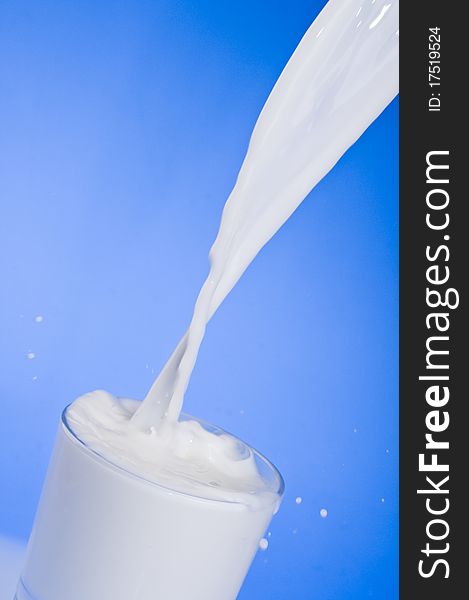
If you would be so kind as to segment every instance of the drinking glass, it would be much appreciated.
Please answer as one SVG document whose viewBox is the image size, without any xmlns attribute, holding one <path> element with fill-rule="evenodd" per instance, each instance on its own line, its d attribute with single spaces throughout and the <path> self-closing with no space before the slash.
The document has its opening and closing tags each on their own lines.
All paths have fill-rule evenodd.
<svg viewBox="0 0 469 600">
<path fill-rule="evenodd" d="M 35 521 L 29 542 L 26 561 L 17 589 L 16 600 L 235 600 L 256 552 L 260 540 L 279 506 L 284 488 L 282 477 L 274 465 L 255 450 L 251 449 L 260 475 L 271 492 L 256 504 L 221 500 L 183 492 L 148 480 L 114 463 L 91 448 L 73 432 L 64 409 Z M 222 435 L 224 431 L 194 418 L 213 434 Z"/>
</svg>

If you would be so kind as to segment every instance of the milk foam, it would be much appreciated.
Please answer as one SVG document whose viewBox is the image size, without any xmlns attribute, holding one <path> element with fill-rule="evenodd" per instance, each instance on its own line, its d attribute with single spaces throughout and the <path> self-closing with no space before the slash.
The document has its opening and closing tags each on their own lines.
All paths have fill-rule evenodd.
<svg viewBox="0 0 469 600">
<path fill-rule="evenodd" d="M 75 436 L 98 454 L 112 463 L 159 485 L 166 486 L 172 490 L 211 499 L 242 503 L 255 508 L 267 503 L 272 504 L 282 486 L 281 477 L 263 477 L 260 473 L 254 452 L 244 443 L 227 433 L 210 427 L 188 417 L 176 423 L 165 422 L 158 432 L 153 428 L 143 431 L 128 425 L 140 402 L 134 400 L 117 398 L 104 391 L 95 391 L 79 398 L 66 410 L 66 421 Z"/>
</svg>

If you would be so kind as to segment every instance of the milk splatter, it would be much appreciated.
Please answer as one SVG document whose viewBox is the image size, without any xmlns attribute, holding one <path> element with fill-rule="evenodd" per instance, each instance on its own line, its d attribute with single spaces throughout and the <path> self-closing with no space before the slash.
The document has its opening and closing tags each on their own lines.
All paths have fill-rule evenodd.
<svg viewBox="0 0 469 600">
<path fill-rule="evenodd" d="M 265 538 L 261 538 L 261 539 L 259 542 L 259 548 L 263 551 L 267 550 L 267 549 L 269 545 L 269 541 Z"/>
</svg>

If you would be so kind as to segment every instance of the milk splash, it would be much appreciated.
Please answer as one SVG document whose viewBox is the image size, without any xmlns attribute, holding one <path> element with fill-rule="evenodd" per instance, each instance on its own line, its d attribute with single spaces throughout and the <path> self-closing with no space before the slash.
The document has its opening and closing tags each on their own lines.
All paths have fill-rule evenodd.
<svg viewBox="0 0 469 600">
<path fill-rule="evenodd" d="M 198 296 L 189 328 L 179 343 L 132 419 L 132 424 L 141 429 L 158 428 L 178 420 L 184 397 L 205 331 L 207 323 L 259 251 L 289 217 L 311 190 L 327 173 L 398 93 L 398 0 L 330 0 L 304 36 L 275 85 L 256 123 L 247 152 L 235 185 L 225 205 L 218 234 L 210 252 L 210 272 Z"/>
</svg>

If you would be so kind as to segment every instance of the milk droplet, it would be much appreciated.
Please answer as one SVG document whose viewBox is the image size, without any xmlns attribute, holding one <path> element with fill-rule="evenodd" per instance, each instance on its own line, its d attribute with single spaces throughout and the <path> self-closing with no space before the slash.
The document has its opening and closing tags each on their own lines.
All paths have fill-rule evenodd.
<svg viewBox="0 0 469 600">
<path fill-rule="evenodd" d="M 296 498 L 295 501 L 297 505 L 301 504 L 302 502 L 302 496 L 301 498 L 300 496 Z"/>
<path fill-rule="evenodd" d="M 38 323 L 39 323 L 43 322 L 44 318 L 42 315 L 37 315 L 35 318 L 35 322 Z"/>
<path fill-rule="evenodd" d="M 385 501 L 384 497 L 382 497 L 381 500 L 382 503 L 386 502 Z"/>
<path fill-rule="evenodd" d="M 29 352 L 26 354 L 26 358 L 30 360 L 35 358 L 35 353 L 33 352 Z"/>
<path fill-rule="evenodd" d="M 328 515 L 328 510 L 324 508 L 320 509 L 320 515 L 322 518 L 326 518 Z"/>
<path fill-rule="evenodd" d="M 267 550 L 269 543 L 267 539 L 265 538 L 261 538 L 259 542 L 259 548 L 263 551 Z"/>
</svg>

